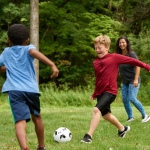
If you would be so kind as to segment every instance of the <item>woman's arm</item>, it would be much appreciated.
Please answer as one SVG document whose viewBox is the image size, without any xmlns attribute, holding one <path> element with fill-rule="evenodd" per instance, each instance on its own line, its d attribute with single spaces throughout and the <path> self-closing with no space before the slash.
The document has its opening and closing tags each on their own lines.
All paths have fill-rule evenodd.
<svg viewBox="0 0 150 150">
<path fill-rule="evenodd" d="M 136 66 L 135 78 L 133 83 L 133 87 L 137 87 L 138 85 L 138 80 L 140 72 L 140 67 Z"/>
</svg>

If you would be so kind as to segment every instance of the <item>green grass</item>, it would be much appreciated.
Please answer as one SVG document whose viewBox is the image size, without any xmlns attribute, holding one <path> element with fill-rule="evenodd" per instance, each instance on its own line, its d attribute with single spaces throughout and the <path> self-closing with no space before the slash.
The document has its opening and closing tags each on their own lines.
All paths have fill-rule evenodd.
<svg viewBox="0 0 150 150">
<path fill-rule="evenodd" d="M 70 107 L 72 106 L 66 107 L 58 108 L 47 106 L 42 106 L 42 110 L 41 112 L 44 124 L 45 130 L 45 143 L 47 150 L 112 150 L 150 150 L 150 121 L 146 123 L 141 123 L 141 115 L 138 110 L 133 107 L 133 113 L 136 121 L 130 122 L 126 122 L 127 116 L 123 107 L 122 103 L 112 103 L 112 114 L 116 116 L 120 122 L 124 125 L 128 125 L 131 127 L 131 131 L 127 134 L 125 138 L 122 139 L 117 137 L 117 128 L 112 125 L 106 121 L 101 117 L 101 121 L 93 135 L 93 142 L 90 144 L 80 143 L 80 140 L 83 138 L 84 134 L 88 132 L 92 115 L 93 107 Z M 20 150 L 19 145 L 15 135 L 15 131 L 12 117 L 8 103 L 6 103 L 0 106 L 0 150 L 7 150 L 5 149 L 14 150 Z M 54 142 L 53 137 L 54 131 L 60 127 L 66 127 L 71 130 L 72 134 L 72 141 L 65 143 L 58 143 Z M 34 124 L 30 121 L 27 125 L 27 131 L 26 129 L 28 140 L 28 147 L 32 150 L 36 150 L 37 144 L 37 139 L 34 130 Z M 145 111 L 146 109 L 147 114 L 150 114 L 150 106 L 145 106 Z"/>
</svg>

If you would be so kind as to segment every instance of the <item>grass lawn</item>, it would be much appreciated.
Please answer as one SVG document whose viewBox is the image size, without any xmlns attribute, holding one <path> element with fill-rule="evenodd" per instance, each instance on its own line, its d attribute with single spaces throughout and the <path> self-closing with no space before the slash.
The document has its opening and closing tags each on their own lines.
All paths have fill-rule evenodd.
<svg viewBox="0 0 150 150">
<path fill-rule="evenodd" d="M 117 137 L 117 128 L 112 125 L 106 121 L 101 117 L 100 123 L 93 135 L 93 140 L 91 144 L 80 143 L 80 140 L 83 138 L 84 134 L 88 132 L 92 115 L 93 107 L 75 107 L 57 108 L 45 106 L 46 107 L 42 106 L 42 110 L 41 112 L 43 119 L 45 130 L 45 140 L 46 150 L 150 150 L 150 121 L 146 123 L 141 123 L 141 115 L 138 110 L 133 107 L 133 113 L 136 121 L 130 122 L 126 122 L 127 116 L 122 103 L 116 104 L 118 103 L 113 103 L 111 109 L 112 107 L 112 114 L 116 116 L 120 122 L 124 125 L 129 125 L 131 128 L 130 132 L 126 136 L 126 137 L 122 139 Z M 5 149 L 14 150 L 19 150 L 20 148 L 17 140 L 15 135 L 15 131 L 12 117 L 8 103 L 0 106 L 0 150 L 7 150 Z M 54 142 L 53 137 L 54 131 L 60 127 L 67 127 L 72 133 L 72 141 L 65 143 L 58 143 Z M 34 127 L 32 122 L 30 121 L 27 125 L 28 146 L 30 150 L 36 150 L 37 144 L 37 139 L 34 131 Z M 150 106 L 145 106 L 146 113 L 150 115 Z"/>
</svg>

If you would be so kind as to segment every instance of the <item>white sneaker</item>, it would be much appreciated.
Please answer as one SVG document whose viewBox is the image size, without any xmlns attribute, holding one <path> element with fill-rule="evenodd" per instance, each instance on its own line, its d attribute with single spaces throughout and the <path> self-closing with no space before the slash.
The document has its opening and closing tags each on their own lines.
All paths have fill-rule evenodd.
<svg viewBox="0 0 150 150">
<path fill-rule="evenodd" d="M 142 123 L 146 122 L 150 120 L 150 118 L 147 114 L 144 116 L 142 116 Z"/>
<path fill-rule="evenodd" d="M 134 120 L 134 118 L 128 118 L 127 122 L 135 121 Z"/>
</svg>

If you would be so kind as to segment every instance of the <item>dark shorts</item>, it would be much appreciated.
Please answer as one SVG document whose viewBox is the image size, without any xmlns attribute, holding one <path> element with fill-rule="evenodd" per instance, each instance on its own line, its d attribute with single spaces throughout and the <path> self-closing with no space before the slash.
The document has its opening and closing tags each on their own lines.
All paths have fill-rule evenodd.
<svg viewBox="0 0 150 150">
<path fill-rule="evenodd" d="M 97 95 L 97 103 L 95 107 L 96 107 L 101 111 L 102 115 L 103 116 L 107 114 L 109 111 L 111 114 L 110 104 L 115 100 L 116 96 L 116 95 L 106 92 L 101 95 Z"/>
<path fill-rule="evenodd" d="M 9 97 L 9 101 L 11 108 L 12 113 L 14 121 L 15 124 L 17 121 L 26 120 L 26 122 L 30 121 L 30 114 L 32 114 L 36 116 L 37 117 L 39 117 L 40 109 L 40 98 L 39 100 L 40 94 L 38 93 L 27 92 L 19 91 L 9 91 L 8 93 Z"/>
</svg>

